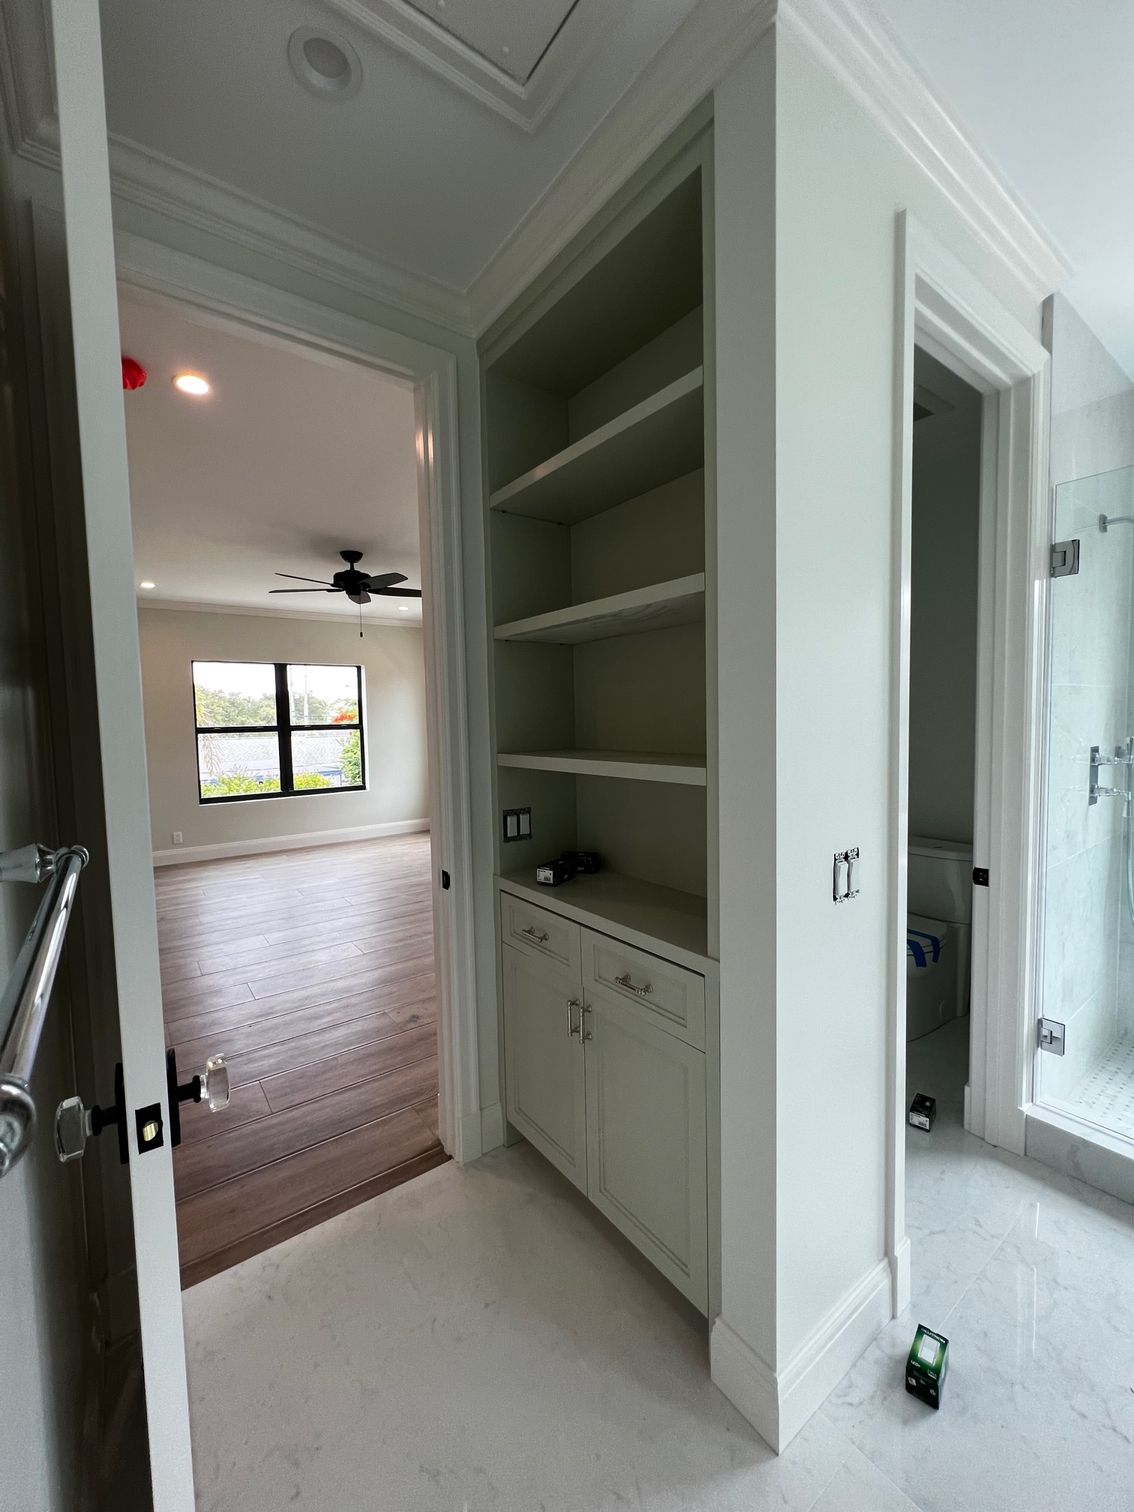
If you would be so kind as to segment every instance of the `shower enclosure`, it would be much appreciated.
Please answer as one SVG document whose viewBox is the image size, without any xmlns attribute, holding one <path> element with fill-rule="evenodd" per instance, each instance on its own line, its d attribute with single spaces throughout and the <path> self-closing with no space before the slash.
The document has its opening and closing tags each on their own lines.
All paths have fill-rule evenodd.
<svg viewBox="0 0 1134 1512">
<path fill-rule="evenodd" d="M 1134 1143 L 1134 696 L 1134 467 L 1062 484 L 1055 492 L 1055 541 L 1078 542 L 1078 572 L 1055 577 L 1051 591 L 1048 758 L 1041 1047 L 1037 1060 L 1036 1100 Z"/>
</svg>

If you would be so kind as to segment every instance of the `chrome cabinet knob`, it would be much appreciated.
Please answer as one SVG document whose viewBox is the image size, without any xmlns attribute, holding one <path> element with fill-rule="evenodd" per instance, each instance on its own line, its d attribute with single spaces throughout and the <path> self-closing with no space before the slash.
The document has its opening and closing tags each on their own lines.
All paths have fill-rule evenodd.
<svg viewBox="0 0 1134 1512">
<path fill-rule="evenodd" d="M 221 1111 L 229 1105 L 231 1092 L 229 1071 L 226 1057 L 222 1054 L 216 1054 L 208 1058 L 200 1078 L 201 1090 L 201 1100 L 207 1102 L 209 1109 L 214 1112 Z"/>
</svg>

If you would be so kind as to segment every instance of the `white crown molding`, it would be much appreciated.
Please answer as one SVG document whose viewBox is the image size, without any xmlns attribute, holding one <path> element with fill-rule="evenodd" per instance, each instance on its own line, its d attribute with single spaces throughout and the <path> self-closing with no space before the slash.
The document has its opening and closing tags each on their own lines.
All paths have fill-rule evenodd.
<svg viewBox="0 0 1134 1512">
<path fill-rule="evenodd" d="M 327 7 L 397 50 L 528 133 L 535 132 L 619 18 L 619 9 L 607 0 L 577 0 L 528 80 L 520 82 L 404 0 L 323 0 Z"/>
<path fill-rule="evenodd" d="M 488 262 L 468 290 L 468 303 L 476 333 L 484 333 L 519 294 L 583 229 L 598 207 L 617 191 L 712 90 L 735 61 L 758 39 L 775 18 L 775 0 L 702 0 Z"/>
<path fill-rule="evenodd" d="M 110 140 L 111 183 L 115 203 L 138 206 L 347 290 L 460 334 L 472 334 L 466 298 L 461 292 L 379 260 L 357 247 L 330 237 L 317 226 L 143 146 L 112 134 Z M 48 116 L 18 148 L 20 157 L 57 171 L 59 166 L 57 121 Z"/>
<path fill-rule="evenodd" d="M 311 621 L 336 624 L 341 627 L 357 629 L 357 618 L 347 613 L 294 610 L 168 598 L 160 598 L 146 593 L 138 595 L 136 600 L 139 611 L 172 611 L 198 614 L 202 613 L 280 619 L 303 623 Z M 395 620 L 370 616 L 364 617 L 363 628 L 422 631 L 421 617 L 409 616 Z"/>
<path fill-rule="evenodd" d="M 778 20 L 803 42 L 884 131 L 919 166 L 987 250 L 1007 267 L 1031 298 L 1042 300 L 1067 280 L 1071 266 L 1044 229 L 966 132 L 908 56 L 868 0 L 778 0 Z"/>
</svg>

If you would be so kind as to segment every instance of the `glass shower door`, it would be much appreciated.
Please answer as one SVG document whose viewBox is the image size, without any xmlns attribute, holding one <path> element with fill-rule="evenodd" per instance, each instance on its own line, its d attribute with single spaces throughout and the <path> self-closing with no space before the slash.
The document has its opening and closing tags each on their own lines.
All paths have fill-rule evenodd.
<svg viewBox="0 0 1134 1512">
<path fill-rule="evenodd" d="M 1062 484 L 1056 491 L 1055 539 L 1079 541 L 1079 573 L 1054 579 L 1051 586 L 1049 718 L 1044 937 L 1041 995 L 1043 1017 L 1063 1026 L 1063 1055 L 1042 1048 L 1037 1059 L 1037 1101 L 1087 1120 L 1111 1134 L 1134 1140 L 1134 889 L 1131 785 L 1134 781 L 1134 653 L 1131 606 L 1134 595 L 1134 467 Z"/>
</svg>

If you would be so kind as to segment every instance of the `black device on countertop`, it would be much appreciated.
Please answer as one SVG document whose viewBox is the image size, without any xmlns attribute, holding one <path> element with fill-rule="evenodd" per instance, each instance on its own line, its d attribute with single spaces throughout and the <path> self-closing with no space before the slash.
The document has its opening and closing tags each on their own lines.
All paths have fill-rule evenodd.
<svg viewBox="0 0 1134 1512">
<path fill-rule="evenodd" d="M 600 859 L 597 852 L 589 851 L 565 851 L 553 860 L 536 867 L 536 880 L 540 885 L 553 886 L 560 885 L 579 874 L 594 874 L 600 870 Z"/>
</svg>

